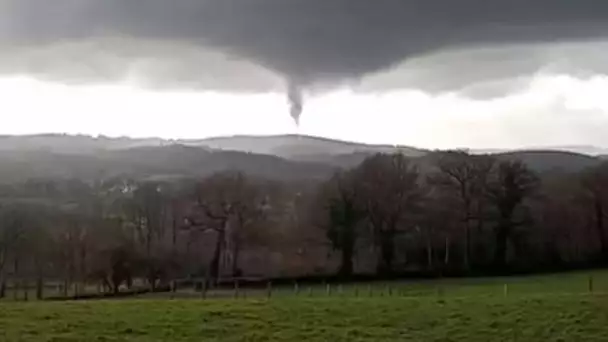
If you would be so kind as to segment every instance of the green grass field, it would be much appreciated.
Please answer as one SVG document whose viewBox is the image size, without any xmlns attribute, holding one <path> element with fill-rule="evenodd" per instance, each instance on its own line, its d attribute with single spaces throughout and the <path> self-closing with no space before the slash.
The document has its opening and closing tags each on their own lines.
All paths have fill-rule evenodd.
<svg viewBox="0 0 608 342">
<path fill-rule="evenodd" d="M 289 289 L 278 289 L 269 300 L 262 295 L 236 299 L 175 299 L 148 297 L 127 300 L 76 302 L 0 302 L 0 341 L 370 341 L 606 341 L 608 337 L 608 281 L 608 272 L 593 272 L 593 293 L 589 292 L 589 272 L 535 277 L 455 280 L 375 284 L 370 297 L 367 284 L 344 287 L 342 293 L 334 291 L 330 297 L 321 287 L 313 289 L 311 297 L 305 289 L 297 296 Z"/>
</svg>

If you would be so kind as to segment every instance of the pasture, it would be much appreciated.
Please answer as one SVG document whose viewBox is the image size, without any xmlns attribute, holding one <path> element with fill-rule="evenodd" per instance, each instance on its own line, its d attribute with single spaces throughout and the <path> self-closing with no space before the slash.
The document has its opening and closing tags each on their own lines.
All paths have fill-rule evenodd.
<svg viewBox="0 0 608 342">
<path fill-rule="evenodd" d="M 42 301 L 15 302 L 11 300 L 0 301 L 0 340 L 5 341 L 332 341 L 605 341 L 608 335 L 608 272 L 596 271 L 531 277 L 463 279 L 347 285 L 317 286 L 284 287 L 274 289 L 269 299 L 267 289 L 209 291 L 209 297 L 203 300 L 192 290 L 183 289 L 173 294 L 157 294 L 119 300 L 50 302 Z"/>
</svg>

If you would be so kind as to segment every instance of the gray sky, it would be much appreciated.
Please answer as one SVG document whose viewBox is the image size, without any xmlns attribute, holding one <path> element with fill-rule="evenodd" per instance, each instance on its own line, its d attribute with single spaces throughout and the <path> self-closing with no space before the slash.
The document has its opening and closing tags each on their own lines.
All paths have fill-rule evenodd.
<svg viewBox="0 0 608 342">
<path fill-rule="evenodd" d="M 58 131 L 140 136 L 191 137 L 242 133 L 261 134 L 288 133 L 297 130 L 290 119 L 286 93 L 289 84 L 304 91 L 305 105 L 300 132 L 370 142 L 411 144 L 427 147 L 492 147 L 558 144 L 592 144 L 608 146 L 603 129 L 608 127 L 608 105 L 599 94 L 606 85 L 608 34 L 608 2 L 599 0 L 373 0 L 53 0 L 0 0 L 0 85 L 9 100 L 0 103 L 1 115 L 11 116 L 8 124 L 1 126 L 2 133 L 26 133 Z"/>
</svg>

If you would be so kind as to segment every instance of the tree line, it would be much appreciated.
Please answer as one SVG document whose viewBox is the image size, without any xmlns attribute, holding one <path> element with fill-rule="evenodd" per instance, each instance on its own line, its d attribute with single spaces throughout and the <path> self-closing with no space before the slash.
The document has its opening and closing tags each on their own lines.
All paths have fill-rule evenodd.
<svg viewBox="0 0 608 342">
<path fill-rule="evenodd" d="M 575 173 L 559 172 L 536 173 L 521 161 L 500 159 L 490 155 L 472 155 L 462 151 L 434 152 L 424 164 L 400 154 L 376 154 L 353 169 L 339 170 L 326 181 L 283 182 L 249 176 L 237 171 L 225 171 L 200 179 L 158 179 L 136 180 L 123 176 L 91 182 L 72 179 L 54 180 L 38 179 L 0 186 L 0 297 L 5 296 L 7 284 L 58 283 L 64 291 L 87 284 L 101 284 L 107 291 L 116 292 L 139 281 L 154 289 L 176 279 L 199 279 L 293 277 L 336 274 L 345 278 L 361 273 L 388 276 L 403 274 L 484 274 L 565 269 L 604 265 L 608 259 L 608 162 Z"/>
</svg>

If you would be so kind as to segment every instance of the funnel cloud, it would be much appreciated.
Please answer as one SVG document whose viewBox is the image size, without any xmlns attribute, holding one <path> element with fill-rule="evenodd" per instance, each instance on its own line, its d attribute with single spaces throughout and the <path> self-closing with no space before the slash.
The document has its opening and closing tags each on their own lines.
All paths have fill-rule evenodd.
<svg viewBox="0 0 608 342">
<path fill-rule="evenodd" d="M 26 75 L 65 83 L 134 82 L 143 87 L 215 90 L 234 92 L 284 91 L 283 83 L 289 82 L 287 94 L 293 116 L 297 121 L 303 109 L 301 90 L 347 85 L 368 91 L 409 87 L 434 91 L 456 91 L 468 96 L 488 97 L 508 92 L 513 82 L 566 57 L 578 59 L 574 69 L 584 65 L 592 71 L 608 69 L 608 63 L 591 55 L 580 55 L 573 49 L 566 54 L 557 56 L 546 52 L 562 44 L 604 42 L 608 35 L 608 2 L 600 0 L 329 0 L 56 0 L 49 2 L 38 0 L 0 0 L 0 75 Z M 390 78 L 377 76 L 392 69 L 401 69 Z M 469 50 L 478 52 L 463 56 L 458 53 Z M 506 46 L 516 46 L 508 51 L 499 50 Z"/>
<path fill-rule="evenodd" d="M 290 113 L 296 124 L 299 125 L 300 118 L 303 110 L 303 97 L 302 90 L 298 84 L 291 81 L 288 86 L 288 97 L 290 108 Z"/>
</svg>

